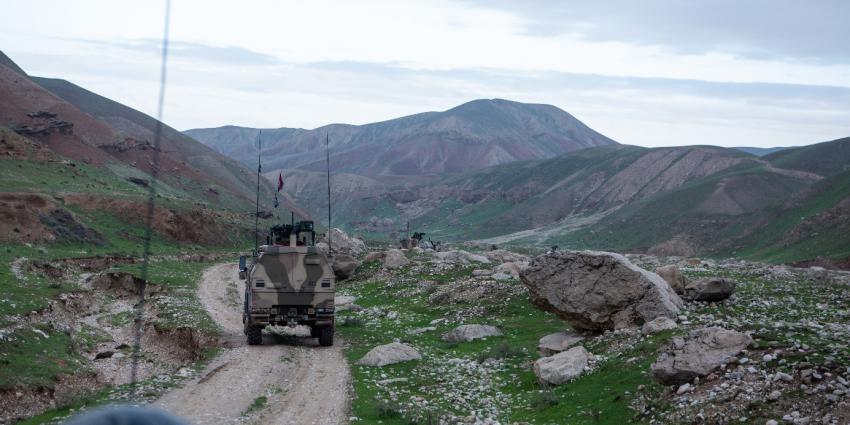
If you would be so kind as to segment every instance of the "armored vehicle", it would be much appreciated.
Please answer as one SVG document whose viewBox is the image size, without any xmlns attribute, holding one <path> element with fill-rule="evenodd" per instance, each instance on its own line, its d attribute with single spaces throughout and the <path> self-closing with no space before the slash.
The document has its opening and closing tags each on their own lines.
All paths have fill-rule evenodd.
<svg viewBox="0 0 850 425">
<path fill-rule="evenodd" d="M 239 278 L 245 280 L 244 309 L 243 314 L 244 331 L 249 345 L 262 344 L 262 329 L 271 325 L 294 327 L 298 325 L 310 326 L 312 337 L 317 337 L 321 346 L 333 346 L 335 278 L 328 257 L 316 248 L 313 221 L 302 221 L 297 223 L 272 226 L 266 245 L 259 246 L 254 254 L 251 263 L 247 264 L 246 257 L 240 257 Z"/>
</svg>

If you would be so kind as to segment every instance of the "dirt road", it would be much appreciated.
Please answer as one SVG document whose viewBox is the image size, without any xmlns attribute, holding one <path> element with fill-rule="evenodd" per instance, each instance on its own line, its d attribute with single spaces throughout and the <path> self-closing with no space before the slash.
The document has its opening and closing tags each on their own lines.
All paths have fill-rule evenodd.
<svg viewBox="0 0 850 425">
<path fill-rule="evenodd" d="M 222 327 L 228 347 L 199 376 L 180 388 L 171 391 L 159 399 L 155 404 L 196 424 L 252 423 L 287 424 L 340 424 L 348 422 L 348 391 L 350 379 L 348 367 L 338 343 L 331 347 L 318 347 L 315 339 L 265 334 L 262 346 L 247 346 L 242 331 L 240 298 L 244 288 L 236 277 L 236 264 L 223 264 L 206 269 L 198 288 L 199 299 L 214 320 Z"/>
</svg>

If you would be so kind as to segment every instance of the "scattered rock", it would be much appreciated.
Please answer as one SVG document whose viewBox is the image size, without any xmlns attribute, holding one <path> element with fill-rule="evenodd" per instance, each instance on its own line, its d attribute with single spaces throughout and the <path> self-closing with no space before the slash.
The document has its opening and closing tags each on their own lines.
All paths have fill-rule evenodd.
<svg viewBox="0 0 850 425">
<path fill-rule="evenodd" d="M 494 326 L 489 325 L 471 324 L 466 325 L 461 325 L 445 334 L 441 337 L 444 341 L 453 342 L 467 342 L 475 339 L 493 336 L 499 336 L 503 335 L 501 331 Z"/>
<path fill-rule="evenodd" d="M 678 387 L 677 391 L 676 392 L 677 395 L 681 395 L 691 391 L 692 387 L 689 383 L 685 383 Z"/>
<path fill-rule="evenodd" d="M 482 269 L 476 269 L 472 271 L 472 276 L 475 277 L 483 277 L 490 276 L 494 273 L 490 270 Z"/>
<path fill-rule="evenodd" d="M 647 322 L 660 316 L 675 317 L 683 303 L 667 282 L 657 275 L 637 267 L 621 255 L 613 253 L 585 251 L 559 251 L 535 257 L 527 269 L 520 274 L 521 281 L 528 287 L 532 303 L 544 310 L 553 312 L 577 329 L 599 330 L 626 327 Z"/>
<path fill-rule="evenodd" d="M 410 263 L 410 262 L 401 250 L 396 249 L 392 249 L 384 252 L 383 267 L 387 269 L 396 269 L 404 266 Z"/>
<path fill-rule="evenodd" d="M 678 266 L 674 265 L 668 265 L 666 266 L 658 267 L 655 272 L 667 282 L 676 293 L 680 295 L 684 294 L 685 287 L 687 284 L 687 280 L 680 270 Z"/>
<path fill-rule="evenodd" d="M 651 364 L 651 376 L 656 380 L 664 384 L 681 384 L 689 382 L 695 378 L 705 376 L 728 359 L 738 354 L 752 342 L 751 337 L 746 334 L 717 327 L 699 329 L 692 331 L 685 337 L 674 337 L 670 345 L 658 357 L 655 363 Z"/>
<path fill-rule="evenodd" d="M 496 249 L 494 250 L 487 251 L 483 253 L 487 258 L 493 261 L 503 263 L 525 262 L 527 264 L 529 260 L 527 256 L 515 253 L 507 250 L 501 249 Z"/>
<path fill-rule="evenodd" d="M 642 333 L 648 335 L 658 333 L 667 330 L 677 329 L 678 325 L 673 319 L 667 317 L 662 316 L 645 323 L 641 329 Z"/>
<path fill-rule="evenodd" d="M 338 280 L 344 280 L 351 276 L 360 264 L 354 257 L 348 254 L 336 254 L 333 258 L 332 268 L 335 275 Z"/>
<path fill-rule="evenodd" d="M 388 365 L 413 360 L 417 360 L 421 359 L 421 354 L 414 348 L 406 344 L 396 342 L 378 346 L 369 351 L 364 357 L 357 361 L 356 365 L 376 366 L 380 367 Z"/>
<path fill-rule="evenodd" d="M 539 340 L 538 347 L 539 354 L 544 357 L 550 356 L 565 351 L 578 343 L 584 339 L 583 336 L 571 331 L 563 331 L 544 336 Z"/>
<path fill-rule="evenodd" d="M 339 254 L 339 253 L 346 254 L 356 257 L 361 255 L 367 251 L 365 243 L 360 239 L 349 235 L 337 228 L 332 228 L 330 231 L 330 244 L 328 244 L 328 239 L 326 235 L 321 237 L 318 242 L 330 245 L 334 253 Z"/>
<path fill-rule="evenodd" d="M 413 329 L 408 332 L 409 335 L 419 335 L 423 333 L 429 332 L 436 331 L 436 327 L 430 326 L 429 327 L 425 327 Z"/>
<path fill-rule="evenodd" d="M 364 257 L 364 262 L 376 261 L 380 261 L 384 259 L 386 254 L 382 251 L 378 252 L 371 252 Z"/>
<path fill-rule="evenodd" d="M 559 385 L 567 382 L 581 375 L 587 366 L 592 355 L 583 346 L 578 346 L 550 357 L 544 357 L 536 361 L 533 365 L 533 370 L 539 381 L 544 384 Z"/>
<path fill-rule="evenodd" d="M 442 262 L 451 263 L 468 264 L 471 262 L 475 262 L 489 264 L 490 260 L 482 255 L 474 254 L 461 250 L 455 250 L 451 251 L 437 252 L 434 255 L 436 260 Z"/>
<path fill-rule="evenodd" d="M 497 281 L 505 281 L 513 279 L 512 275 L 500 272 L 499 272 L 492 274 L 492 278 Z"/>
<path fill-rule="evenodd" d="M 494 274 L 506 274 L 515 279 L 519 279 L 519 275 L 521 271 L 527 269 L 529 262 L 507 262 L 501 264 L 494 269 Z"/>
<path fill-rule="evenodd" d="M 711 277 L 699 279 L 689 284 L 685 287 L 685 299 L 693 301 L 702 301 L 713 302 L 725 300 L 731 296 L 735 289 L 736 285 L 735 281 L 725 278 Z"/>
</svg>

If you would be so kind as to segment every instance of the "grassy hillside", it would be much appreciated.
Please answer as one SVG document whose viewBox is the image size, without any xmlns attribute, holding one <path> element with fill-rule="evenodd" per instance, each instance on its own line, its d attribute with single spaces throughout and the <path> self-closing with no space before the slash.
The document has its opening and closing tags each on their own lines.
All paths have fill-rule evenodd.
<svg viewBox="0 0 850 425">
<path fill-rule="evenodd" d="M 850 169 L 850 137 L 803 147 L 791 148 L 767 155 L 763 158 L 778 167 L 809 172 L 825 176 L 835 175 Z"/>
</svg>

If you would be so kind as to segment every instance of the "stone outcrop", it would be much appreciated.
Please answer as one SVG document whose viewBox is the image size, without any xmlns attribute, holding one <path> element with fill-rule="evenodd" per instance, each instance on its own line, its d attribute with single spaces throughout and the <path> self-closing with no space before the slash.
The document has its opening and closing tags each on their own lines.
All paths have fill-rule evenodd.
<svg viewBox="0 0 850 425">
<path fill-rule="evenodd" d="M 642 333 L 648 335 L 658 333 L 666 330 L 670 330 L 678 328 L 678 324 L 672 319 L 664 316 L 662 316 L 645 323 L 641 328 Z"/>
<path fill-rule="evenodd" d="M 583 340 L 583 336 L 571 331 L 563 331 L 544 336 L 539 340 L 538 347 L 538 351 L 541 356 L 551 356 L 569 349 Z"/>
<path fill-rule="evenodd" d="M 566 321 L 575 329 L 588 330 L 601 330 L 627 327 L 642 324 L 661 316 L 675 317 L 683 303 L 667 282 L 658 275 L 639 268 L 621 255 L 613 253 L 586 251 L 560 251 L 536 256 L 526 270 L 520 273 L 521 281 L 527 286 L 532 303 L 543 310 L 553 312 Z"/>
<path fill-rule="evenodd" d="M 752 341 L 751 337 L 746 334 L 717 327 L 711 327 L 694 330 L 684 337 L 674 337 L 670 344 L 658 357 L 655 363 L 651 364 L 651 377 L 657 381 L 669 385 L 678 385 L 690 382 L 695 378 L 705 376 L 747 347 Z"/>
<path fill-rule="evenodd" d="M 383 262 L 382 264 L 384 268 L 389 269 L 396 269 L 404 266 L 410 263 L 410 262 L 402 251 L 397 249 L 392 249 L 384 252 Z"/>
<path fill-rule="evenodd" d="M 349 235 L 337 228 L 330 229 L 330 246 L 334 253 L 342 253 L 357 257 L 365 253 L 367 250 L 365 243 L 360 239 Z M 328 244 L 328 240 L 327 235 L 320 237 L 318 243 Z"/>
<path fill-rule="evenodd" d="M 533 370 L 539 381 L 544 384 L 557 385 L 563 384 L 580 376 L 588 365 L 589 360 L 594 356 L 581 346 L 578 346 L 550 357 L 544 357 L 536 361 L 533 365 Z"/>
<path fill-rule="evenodd" d="M 474 262 L 488 264 L 491 262 L 487 257 L 461 250 L 454 250 L 452 251 L 436 252 L 434 255 L 436 261 L 448 263 L 467 264 Z"/>
<path fill-rule="evenodd" d="M 360 262 L 350 255 L 346 254 L 336 254 L 333 258 L 332 269 L 337 279 L 341 280 L 346 279 L 351 276 L 360 264 Z"/>
<path fill-rule="evenodd" d="M 725 300 L 733 294 L 736 287 L 736 282 L 730 279 L 714 277 L 700 279 L 690 283 L 685 287 L 684 296 L 686 300 L 713 302 Z"/>
<path fill-rule="evenodd" d="M 356 362 L 357 365 L 376 366 L 381 367 L 387 365 L 414 360 L 418 360 L 422 358 L 421 354 L 413 347 L 409 345 L 397 342 L 378 346 L 369 351 L 365 356 Z"/>
<path fill-rule="evenodd" d="M 470 324 L 467 325 L 462 325 L 450 331 L 442 336 L 442 340 L 449 342 L 467 342 L 476 339 L 494 336 L 500 336 L 504 334 L 496 327 L 490 325 Z"/>
</svg>

